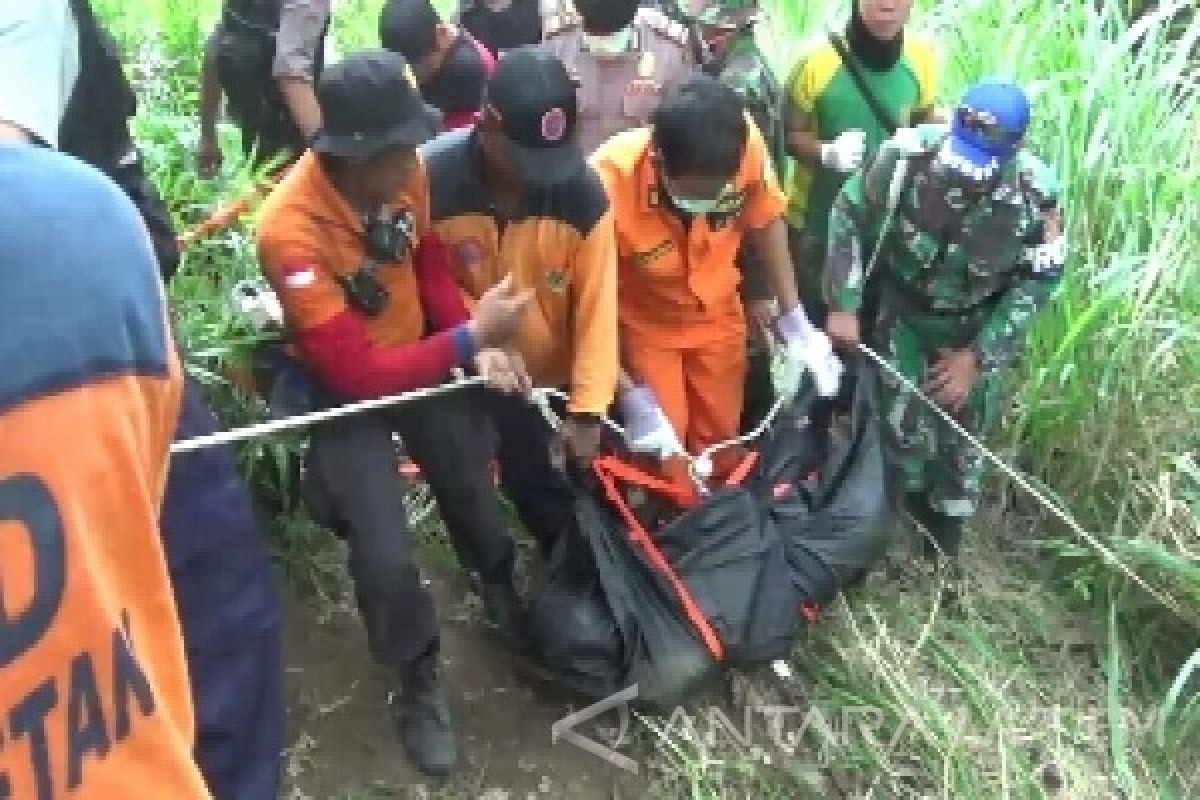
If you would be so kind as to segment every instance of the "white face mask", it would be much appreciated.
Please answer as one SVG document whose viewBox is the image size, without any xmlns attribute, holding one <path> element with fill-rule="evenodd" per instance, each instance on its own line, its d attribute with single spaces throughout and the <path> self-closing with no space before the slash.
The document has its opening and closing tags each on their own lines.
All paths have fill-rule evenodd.
<svg viewBox="0 0 1200 800">
<path fill-rule="evenodd" d="M 631 43 L 633 31 L 632 27 L 628 26 L 612 34 L 596 35 L 585 33 L 582 34 L 584 47 L 592 54 L 614 56 L 627 52 Z"/>
</svg>

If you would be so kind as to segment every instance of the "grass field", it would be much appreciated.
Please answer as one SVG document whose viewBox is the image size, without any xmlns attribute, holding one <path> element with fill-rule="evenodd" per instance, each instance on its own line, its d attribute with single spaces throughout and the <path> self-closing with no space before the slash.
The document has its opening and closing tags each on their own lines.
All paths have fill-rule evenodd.
<svg viewBox="0 0 1200 800">
<path fill-rule="evenodd" d="M 900 545 L 880 578 L 842 601 L 800 647 L 793 661 L 797 680 L 773 691 L 809 711 L 803 735 L 784 752 L 743 747 L 731 736 L 710 743 L 662 720 L 644 720 L 643 741 L 663 732 L 653 772 L 665 797 L 1188 797 L 1197 793 L 1200 710 L 1200 191 L 1200 87 L 1197 70 L 1200 19 L 1190 2 L 1161 2 L 1131 21 L 1126 3 L 1110 0 L 919 1 L 917 25 L 939 38 L 946 54 L 942 103 L 950 103 L 969 79 L 1004 71 L 1025 80 L 1035 97 L 1034 149 L 1057 168 L 1063 184 L 1072 255 L 1063 296 L 1038 324 L 1014 384 L 1005 427 L 991 442 L 1004 457 L 1034 478 L 1091 533 L 1079 539 L 1014 487 L 996 479 L 968 544 L 972 586 L 964 614 L 950 615 L 937 604 L 937 587 Z M 193 170 L 200 51 L 218 4 L 212 0 L 96 0 L 122 41 L 143 99 L 136 127 L 154 174 L 184 228 L 245 191 L 255 179 L 238 159 L 236 131 L 223 128 L 227 164 L 215 181 L 200 181 Z M 219 377 L 222 362 L 244 359 L 250 340 L 223 302 L 232 283 L 255 272 L 249 220 L 192 247 L 171 292 L 193 368 L 205 376 L 227 425 L 249 420 L 261 411 Z M 321 539 L 293 504 L 295 439 L 255 442 L 240 453 L 255 487 L 280 507 L 276 549 L 294 576 L 313 576 L 309 553 Z M 844 14 L 844 2 L 772 2 L 759 36 L 783 76 L 805 40 Z M 375 42 L 377 0 L 341 0 L 333 43 L 341 52 Z"/>
</svg>

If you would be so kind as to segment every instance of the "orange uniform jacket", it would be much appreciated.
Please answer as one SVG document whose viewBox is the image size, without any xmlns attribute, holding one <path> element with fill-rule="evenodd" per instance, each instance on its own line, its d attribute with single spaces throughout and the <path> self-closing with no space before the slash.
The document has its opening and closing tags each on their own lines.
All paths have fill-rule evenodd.
<svg viewBox="0 0 1200 800">
<path fill-rule="evenodd" d="M 193 757 L 193 712 L 183 645 L 158 528 L 170 444 L 179 411 L 181 374 L 166 318 L 163 294 L 150 239 L 131 203 L 110 181 L 80 162 L 40 148 L 0 145 L 0 313 L 5 323 L 0 342 L 0 656 L 0 797 L 39 800 L 148 800 L 209 798 Z"/>
<path fill-rule="evenodd" d="M 596 414 L 605 412 L 614 398 L 618 370 L 615 248 L 612 217 L 603 187 L 590 168 L 570 183 L 530 192 L 522 216 L 503 225 L 491 208 L 480 173 L 480 153 L 471 129 L 445 133 L 421 148 L 429 171 L 432 225 L 445 243 L 457 281 L 470 296 L 476 299 L 511 272 L 516 290 L 532 288 L 536 293 L 518 333 L 518 343 L 532 377 L 537 385 L 570 386 L 570 412 Z"/>
<path fill-rule="evenodd" d="M 428 198 L 424 167 L 417 165 L 407 185 L 393 201 L 393 208 L 411 213 L 412 241 L 408 252 L 400 261 L 381 265 L 376 276 L 390 297 L 379 316 L 372 317 L 351 306 L 338 278 L 356 273 L 367 261 L 363 221 L 328 180 L 314 152 L 306 152 L 264 203 L 258 227 L 258 253 L 265 275 L 279 297 L 289 328 L 294 332 L 301 355 L 326 387 L 343 396 L 361 398 L 401 392 L 444 380 L 453 367 L 468 363 L 475 350 L 465 327 L 468 316 L 461 293 L 453 282 L 441 241 L 430 233 Z"/>
<path fill-rule="evenodd" d="M 662 195 L 652 158 L 652 131 L 645 127 L 618 134 L 597 150 L 591 160 L 603 180 L 613 206 L 616 225 L 620 322 L 630 337 L 652 337 L 658 346 L 688 347 L 731 335 L 731 329 L 743 329 L 744 317 L 737 290 L 741 275 L 734 261 L 746 231 L 762 228 L 782 216 L 787 201 L 774 176 L 761 134 L 748 116 L 749 137 L 732 188 L 741 195 L 741 206 L 730 213 L 694 220 L 688 230 L 673 212 Z"/>
</svg>

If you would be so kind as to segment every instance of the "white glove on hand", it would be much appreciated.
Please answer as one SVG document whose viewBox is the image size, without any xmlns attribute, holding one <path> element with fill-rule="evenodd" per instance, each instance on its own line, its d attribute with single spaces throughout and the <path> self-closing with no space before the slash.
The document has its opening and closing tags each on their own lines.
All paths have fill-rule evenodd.
<svg viewBox="0 0 1200 800">
<path fill-rule="evenodd" d="M 903 156 L 911 156 L 920 154 L 924 150 L 920 133 L 912 127 L 898 129 L 884 145 L 897 151 Z"/>
<path fill-rule="evenodd" d="M 797 392 L 803 375 L 806 370 L 812 373 L 818 393 L 823 397 L 831 397 L 837 394 L 843 367 L 839 358 L 834 354 L 830 340 L 826 334 L 812 326 L 802 306 L 798 305 L 779 319 L 778 328 L 784 340 L 784 345 L 778 361 L 772 371 L 773 381 L 776 395 L 790 400 Z"/>
<path fill-rule="evenodd" d="M 640 386 L 625 391 L 618 397 L 625 423 L 625 437 L 630 450 L 635 453 L 654 455 L 660 459 L 686 454 L 675 432 L 653 393 L 648 387 Z"/>
<path fill-rule="evenodd" d="M 820 158 L 822 165 L 829 169 L 839 172 L 846 173 L 852 172 L 861 165 L 865 154 L 865 132 L 861 130 L 852 130 L 841 133 L 834 141 L 820 144 Z"/>
</svg>

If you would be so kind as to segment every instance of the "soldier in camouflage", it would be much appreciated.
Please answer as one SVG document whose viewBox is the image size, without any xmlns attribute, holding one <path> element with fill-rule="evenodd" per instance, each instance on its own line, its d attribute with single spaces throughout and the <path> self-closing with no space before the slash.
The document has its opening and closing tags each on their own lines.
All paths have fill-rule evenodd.
<svg viewBox="0 0 1200 800">
<path fill-rule="evenodd" d="M 841 348 L 856 348 L 860 338 L 858 317 L 865 281 L 872 270 L 879 272 L 881 297 L 871 344 L 901 372 L 973 434 L 982 435 L 997 418 L 1002 377 L 1022 353 L 1025 336 L 1036 313 L 1053 297 L 1062 278 L 1066 247 L 1055 179 L 1050 169 L 1021 146 L 1031 110 L 1022 88 L 1002 80 L 986 80 L 967 90 L 949 126 L 934 124 L 900 130 L 841 190 L 831 216 L 824 293 L 831 310 L 827 325 L 829 335 Z M 881 371 L 881 409 L 893 474 L 903 486 L 905 507 L 928 534 L 927 555 L 948 555 L 955 575 L 963 524 L 976 510 L 984 464 L 982 455 L 891 374 Z"/>
</svg>

